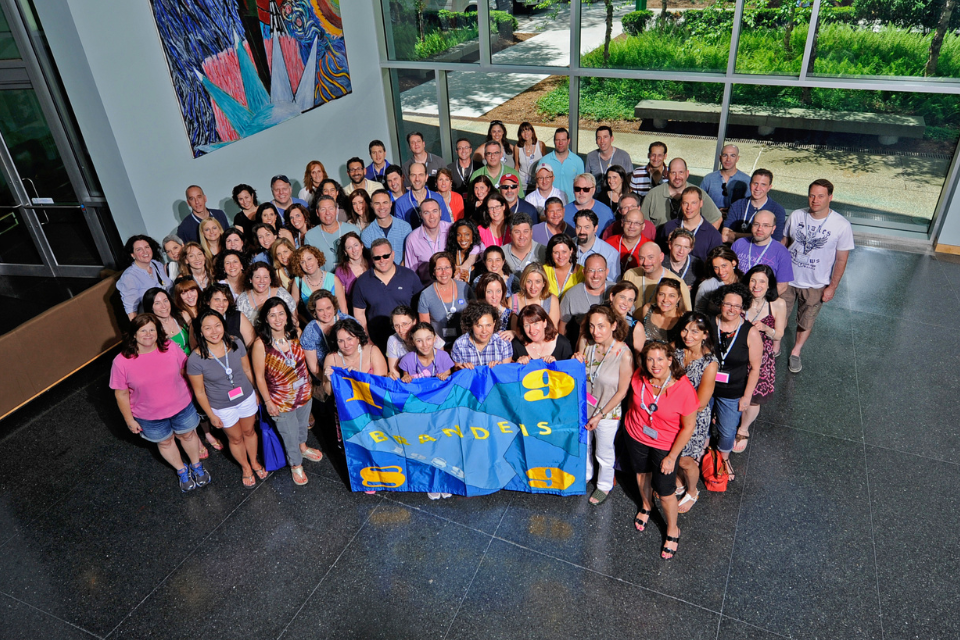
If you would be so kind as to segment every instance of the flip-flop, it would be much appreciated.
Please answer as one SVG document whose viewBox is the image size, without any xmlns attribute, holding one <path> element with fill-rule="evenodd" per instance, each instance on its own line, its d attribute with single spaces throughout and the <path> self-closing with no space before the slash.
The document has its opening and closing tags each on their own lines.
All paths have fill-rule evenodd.
<svg viewBox="0 0 960 640">
<path fill-rule="evenodd" d="M 301 451 L 302 457 L 307 459 L 313 461 L 317 462 L 321 460 L 323 456 L 319 450 L 309 447 L 305 450 Z"/>
<path fill-rule="evenodd" d="M 199 460 L 205 460 L 209 457 L 209 453 L 206 447 L 201 443 L 199 449 Z"/>
<path fill-rule="evenodd" d="M 699 493 L 696 497 L 692 497 L 688 492 L 684 497 L 678 504 L 678 513 L 687 513 L 695 504 L 699 497 Z M 685 510 L 680 509 L 687 503 L 691 503 L 689 507 Z"/>
<path fill-rule="evenodd" d="M 303 466 L 291 468 L 292 476 L 293 480 L 295 484 L 300 486 L 304 485 L 308 483 L 308 479 L 302 467 Z"/>
<path fill-rule="evenodd" d="M 747 447 L 750 436 L 748 435 L 743 435 L 738 433 L 735 437 L 735 442 L 734 446 L 732 450 L 733 453 L 740 453 L 744 452 Z"/>
<path fill-rule="evenodd" d="M 257 469 L 253 469 L 254 473 L 256 474 L 259 479 L 264 480 L 268 477 L 269 473 L 265 468 L 262 467 Z"/>
<path fill-rule="evenodd" d="M 251 476 L 242 476 L 242 482 L 245 487 L 251 488 L 255 486 L 255 478 L 252 474 Z"/>
<path fill-rule="evenodd" d="M 736 476 L 734 472 L 732 464 L 729 459 L 725 459 L 725 464 L 728 475 L 728 481 L 733 482 Z"/>
<path fill-rule="evenodd" d="M 214 439 L 214 441 L 212 442 L 208 440 L 207 444 L 217 451 L 222 451 L 224 447 L 223 446 L 218 440 Z"/>
<path fill-rule="evenodd" d="M 597 488 L 591 495 L 589 500 L 592 505 L 598 506 L 604 502 L 607 498 L 609 494 L 608 492 L 605 492 Z"/>
</svg>

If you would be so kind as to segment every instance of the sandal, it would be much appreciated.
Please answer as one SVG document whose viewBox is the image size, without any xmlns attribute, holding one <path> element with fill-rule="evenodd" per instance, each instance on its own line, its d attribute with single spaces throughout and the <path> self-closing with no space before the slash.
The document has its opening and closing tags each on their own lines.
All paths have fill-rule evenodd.
<svg viewBox="0 0 960 640">
<path fill-rule="evenodd" d="M 261 467 L 259 468 L 253 469 L 254 473 L 256 474 L 259 479 L 264 480 L 268 477 L 269 473 L 265 468 Z"/>
<path fill-rule="evenodd" d="M 218 451 L 223 451 L 223 445 L 215 438 L 212 440 L 207 440 L 207 444 L 215 450 Z"/>
<path fill-rule="evenodd" d="M 734 446 L 732 450 L 733 453 L 740 453 L 744 452 L 748 444 L 748 441 L 750 437 L 749 435 L 744 435 L 737 433 L 735 437 L 735 442 Z"/>
<path fill-rule="evenodd" d="M 683 495 L 688 492 L 687 491 L 685 485 L 682 485 L 678 486 L 675 492 L 675 496 L 679 497 Z"/>
<path fill-rule="evenodd" d="M 301 465 L 297 467 L 291 467 L 292 476 L 295 484 L 300 486 L 304 485 L 308 483 L 308 479 Z"/>
<path fill-rule="evenodd" d="M 251 488 L 255 486 L 255 477 L 252 475 L 248 476 L 242 476 L 242 482 L 245 487 Z"/>
<path fill-rule="evenodd" d="M 732 464 L 728 458 L 723 462 L 725 462 L 726 469 L 728 476 L 728 482 L 733 482 L 736 476 L 733 469 Z"/>
<path fill-rule="evenodd" d="M 691 496 L 688 491 L 684 497 L 678 504 L 678 513 L 687 513 L 696 503 L 699 497 L 699 492 L 697 496 Z M 683 506 L 689 503 L 691 504 L 685 510 Z"/>
<path fill-rule="evenodd" d="M 643 532 L 649 521 L 652 510 L 647 510 L 642 507 L 639 510 L 639 512 L 635 518 L 635 527 L 639 532 Z M 646 520 L 641 520 L 640 517 L 644 515 L 648 516 Z"/>
<path fill-rule="evenodd" d="M 609 494 L 608 492 L 605 492 L 597 488 L 592 494 L 589 499 L 591 505 L 598 506 L 604 502 L 607 498 Z"/>
<path fill-rule="evenodd" d="M 209 456 L 209 452 L 205 446 L 201 443 L 199 447 L 199 460 L 206 460 Z"/>
<path fill-rule="evenodd" d="M 661 551 L 661 558 L 665 560 L 671 560 L 676 554 L 678 550 L 680 535 L 678 531 L 678 535 L 674 537 L 667 535 Z M 667 545 L 673 542 L 676 546 L 672 549 L 669 549 Z M 664 555 L 669 553 L 669 556 Z"/>
<path fill-rule="evenodd" d="M 301 452 L 302 457 L 312 461 L 318 462 L 322 459 L 323 455 L 319 450 L 312 448 L 308 448 L 302 451 Z"/>
</svg>

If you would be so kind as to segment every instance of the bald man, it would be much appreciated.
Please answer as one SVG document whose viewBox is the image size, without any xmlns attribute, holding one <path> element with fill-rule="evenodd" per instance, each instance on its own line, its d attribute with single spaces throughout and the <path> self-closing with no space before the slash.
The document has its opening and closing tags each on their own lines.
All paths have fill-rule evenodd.
<svg viewBox="0 0 960 640">
<path fill-rule="evenodd" d="M 638 254 L 640 265 L 627 271 L 623 276 L 623 280 L 631 282 L 638 288 L 640 294 L 635 303 L 635 318 L 645 304 L 654 300 L 657 285 L 664 278 L 672 278 L 679 282 L 685 311 L 692 310 L 691 300 L 689 287 L 685 284 L 681 277 L 663 266 L 663 252 L 655 242 L 649 241 L 641 245 Z M 642 317 L 637 319 L 642 321 Z"/>
<path fill-rule="evenodd" d="M 689 171 L 686 162 L 681 158 L 675 158 L 670 162 L 668 167 L 667 182 L 651 189 L 643 200 L 641 209 L 646 219 L 654 223 L 658 228 L 673 219 L 681 217 L 681 195 L 688 186 Z M 713 200 L 704 196 L 702 214 L 705 220 L 715 228 L 719 230 L 722 220 L 721 213 Z"/>
<path fill-rule="evenodd" d="M 738 169 L 737 164 L 739 160 L 739 150 L 737 146 L 732 144 L 723 146 L 719 159 L 721 168 L 705 176 L 700 188 L 707 193 L 723 214 L 727 212 L 731 204 L 746 197 L 749 191 L 750 176 Z"/>
</svg>

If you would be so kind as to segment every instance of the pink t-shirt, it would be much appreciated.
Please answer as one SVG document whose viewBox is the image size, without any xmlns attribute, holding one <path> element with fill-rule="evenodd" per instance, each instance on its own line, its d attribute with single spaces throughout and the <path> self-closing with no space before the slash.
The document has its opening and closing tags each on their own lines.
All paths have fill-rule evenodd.
<svg viewBox="0 0 960 640">
<path fill-rule="evenodd" d="M 116 390 L 129 389 L 131 409 L 135 417 L 147 420 L 159 420 L 172 417 L 187 406 L 192 400 L 192 394 L 182 372 L 187 356 L 176 344 L 169 342 L 165 353 L 158 350 L 129 359 L 120 354 L 113 360 L 109 387 Z"/>
</svg>

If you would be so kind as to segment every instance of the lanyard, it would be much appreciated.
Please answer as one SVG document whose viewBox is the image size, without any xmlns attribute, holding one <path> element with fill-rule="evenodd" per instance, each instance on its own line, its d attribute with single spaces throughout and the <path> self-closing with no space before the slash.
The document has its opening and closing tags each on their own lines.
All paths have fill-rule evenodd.
<svg viewBox="0 0 960 640">
<path fill-rule="evenodd" d="M 613 349 L 616 344 L 615 340 L 606 351 L 600 361 L 595 368 L 592 368 L 593 363 L 596 362 L 595 353 L 596 355 L 597 344 L 593 344 L 590 356 L 590 365 L 592 370 L 588 370 L 588 379 L 592 389 L 599 374 L 601 368 L 604 363 L 606 358 Z"/>
<path fill-rule="evenodd" d="M 446 302 L 444 301 L 436 282 L 433 286 L 439 300 L 446 311 L 447 320 L 449 320 L 452 315 L 457 312 L 455 303 L 457 296 L 457 289 L 456 284 L 454 284 L 452 297 L 449 309 L 446 308 Z"/>
<path fill-rule="evenodd" d="M 749 243 L 747 261 L 747 266 L 746 271 L 749 271 L 752 267 L 757 265 L 761 263 L 763 258 L 765 254 L 772 244 L 773 242 L 772 237 L 768 242 L 764 249 L 760 254 L 755 262 L 753 262 L 752 253 L 752 249 L 755 243 L 751 241 Z"/>
<path fill-rule="evenodd" d="M 336 250 L 329 243 L 326 237 L 327 233 L 321 226 L 320 230 L 322 239 L 327 249 L 331 251 L 334 256 L 336 255 Z M 337 238 L 334 245 L 341 240 L 342 234 L 342 224 L 337 220 Z M 332 233 L 329 235 L 333 235 Z"/>
<path fill-rule="evenodd" d="M 814 240 L 816 234 L 818 234 L 829 218 L 830 214 L 829 211 L 827 216 L 816 229 L 812 229 L 810 212 L 806 212 L 806 232 L 803 244 L 804 255 L 808 254 L 815 246 Z"/>
<path fill-rule="evenodd" d="M 436 375 L 436 348 L 434 348 L 434 360 L 426 367 L 422 366 L 419 359 L 419 354 L 417 354 L 415 358 L 416 366 L 416 373 L 418 377 L 428 377 Z"/>
<path fill-rule="evenodd" d="M 229 364 L 229 360 L 228 351 L 224 343 L 225 360 L 226 364 L 220 361 L 218 357 L 210 349 L 210 355 L 212 355 L 217 363 L 223 368 L 225 373 L 228 378 L 230 386 L 234 384 L 233 371 Z"/>
<path fill-rule="evenodd" d="M 425 227 L 421 226 L 419 229 L 423 231 L 423 237 L 428 246 L 428 248 L 432 250 L 430 256 L 440 251 L 440 245 L 441 239 L 439 226 L 438 229 L 438 234 L 435 242 L 431 242 L 429 236 Z"/>
<path fill-rule="evenodd" d="M 286 365 L 290 368 L 296 370 L 297 366 L 297 362 L 292 350 L 292 344 L 289 344 L 289 351 L 285 351 L 280 347 L 280 343 L 274 338 L 272 341 L 274 347 L 282 356 Z M 283 342 L 287 342 L 285 338 Z"/>
<path fill-rule="evenodd" d="M 466 184 L 468 180 L 470 174 L 472 173 L 473 165 L 472 160 L 470 164 L 466 169 L 466 172 L 463 171 L 459 162 L 456 163 L 457 171 L 461 179 L 461 184 Z"/>
<path fill-rule="evenodd" d="M 701 221 L 693 231 L 691 233 L 695 238 L 697 234 L 704 222 L 704 220 L 702 217 Z M 686 229 L 683 225 L 683 224 L 682 220 L 679 228 Z"/>
<path fill-rule="evenodd" d="M 683 280 L 688 272 L 692 263 L 692 259 L 688 254 L 688 257 L 686 261 L 686 265 L 682 273 L 678 274 L 679 276 L 680 274 L 680 279 Z"/>
<path fill-rule="evenodd" d="M 720 368 L 722 370 L 726 359 L 735 344 L 737 338 L 744 323 L 742 319 L 740 319 L 737 329 L 725 351 L 718 353 Z M 718 338 L 718 344 L 722 349 L 723 341 L 723 333 L 720 324 L 719 316 L 717 320 Z"/>
<path fill-rule="evenodd" d="M 647 293 L 646 295 L 645 275 L 641 275 L 641 292 L 643 296 L 643 304 L 647 304 L 648 300 Z M 656 284 L 658 285 L 663 278 L 664 272 L 661 267 L 661 275 Z M 654 286 L 653 290 L 655 295 L 656 290 L 656 286 Z"/>
<path fill-rule="evenodd" d="M 750 322 L 755 324 L 756 322 L 763 310 L 764 306 L 762 303 L 760 308 L 757 312 L 754 317 Z M 770 305 L 769 300 L 766 305 Z"/>
<path fill-rule="evenodd" d="M 763 205 L 759 207 L 754 207 L 754 210 L 752 214 L 750 214 L 750 209 L 752 205 L 752 200 L 748 200 L 746 209 L 744 222 L 747 227 L 751 225 L 756 214 L 761 210 Z M 765 200 L 763 204 L 766 204 L 767 200 Z M 749 218 L 746 217 L 749 216 Z"/>
<path fill-rule="evenodd" d="M 558 297 L 563 294 L 565 288 L 574 270 L 573 264 L 571 265 L 562 287 L 561 288 L 560 283 L 557 277 L 557 273 L 556 268 L 553 269 L 554 273 L 554 279 L 557 286 L 558 292 Z"/>
<path fill-rule="evenodd" d="M 629 250 L 625 260 L 627 261 L 622 264 L 622 270 L 626 270 L 627 265 L 629 265 L 631 259 L 636 259 L 639 265 L 639 258 L 634 256 L 634 253 L 639 251 L 638 250 L 641 243 L 639 237 L 634 247 L 634 248 Z M 623 236 L 621 235 L 618 239 L 618 254 L 622 256 L 623 255 L 622 251 L 623 247 Z"/>
<path fill-rule="evenodd" d="M 658 401 L 665 391 L 673 376 L 668 373 L 668 377 L 660 391 L 656 396 L 653 396 L 652 389 L 651 390 L 652 401 L 649 406 L 644 401 L 644 397 L 646 390 L 646 385 L 642 385 L 640 396 L 640 404 L 642 409 L 648 413 L 652 426 L 652 419 L 653 415 L 658 409 Z M 652 385 L 648 379 L 648 383 Z"/>
</svg>

